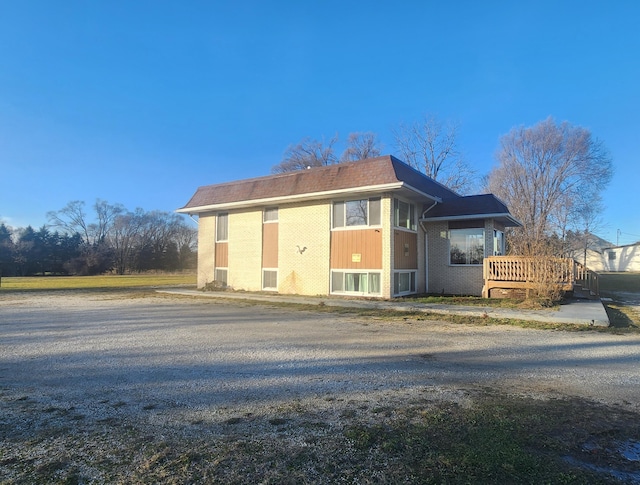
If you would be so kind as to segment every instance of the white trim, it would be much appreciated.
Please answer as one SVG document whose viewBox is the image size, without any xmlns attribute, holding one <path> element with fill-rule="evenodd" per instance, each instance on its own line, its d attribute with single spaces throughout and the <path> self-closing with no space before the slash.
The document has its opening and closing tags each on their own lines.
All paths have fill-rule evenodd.
<svg viewBox="0 0 640 485">
<path fill-rule="evenodd" d="M 429 263 L 428 240 L 428 235 L 425 231 L 424 236 L 425 259 L 425 293 L 429 295 Z"/>
<path fill-rule="evenodd" d="M 397 183 L 385 184 L 319 192 L 267 198 L 246 200 L 234 202 L 209 205 L 177 209 L 176 212 L 190 214 L 215 210 L 251 207 L 259 205 L 275 205 L 290 201 L 307 201 L 324 199 L 343 194 L 348 194 L 352 197 L 356 198 L 360 195 L 371 194 L 403 188 L 406 184 L 399 182 Z"/>
<path fill-rule="evenodd" d="M 332 268 L 330 271 L 330 294 L 354 296 L 381 296 L 383 291 L 383 273 L 382 269 L 368 269 L 352 268 L 348 269 Z M 343 273 L 343 285 L 344 283 L 344 274 L 348 273 L 367 274 L 367 285 L 370 274 L 378 274 L 380 278 L 380 287 L 379 292 L 375 293 L 370 291 L 365 292 L 343 291 L 334 291 L 333 286 L 333 276 L 334 272 Z"/>
<path fill-rule="evenodd" d="M 418 293 L 417 292 L 418 280 L 418 269 L 398 269 L 393 271 L 393 277 L 392 286 L 393 296 L 404 296 Z M 397 274 L 414 274 L 414 289 L 412 290 L 395 293 L 395 278 Z"/>
<path fill-rule="evenodd" d="M 499 219 L 504 218 L 510 221 L 519 225 L 523 225 L 510 214 L 506 213 L 492 213 L 490 214 L 474 214 L 470 215 L 448 216 L 444 216 L 424 218 L 418 219 L 422 222 L 446 221 L 461 220 L 493 219 Z"/>
</svg>

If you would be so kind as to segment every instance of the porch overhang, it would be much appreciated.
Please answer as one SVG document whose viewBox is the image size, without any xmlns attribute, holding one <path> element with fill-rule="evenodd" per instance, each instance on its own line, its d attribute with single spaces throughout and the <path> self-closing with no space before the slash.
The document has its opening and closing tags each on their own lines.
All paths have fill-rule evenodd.
<svg viewBox="0 0 640 485">
<path fill-rule="evenodd" d="M 515 218 L 509 213 L 479 213 L 477 214 L 472 214 L 448 216 L 425 217 L 418 219 L 422 222 L 442 222 L 466 220 L 489 219 L 494 219 L 506 227 L 521 227 L 522 223 Z"/>
</svg>

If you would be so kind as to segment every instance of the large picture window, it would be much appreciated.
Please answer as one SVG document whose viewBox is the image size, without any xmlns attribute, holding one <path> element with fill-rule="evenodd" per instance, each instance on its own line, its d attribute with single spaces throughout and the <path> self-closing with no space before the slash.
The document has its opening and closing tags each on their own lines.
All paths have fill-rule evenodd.
<svg viewBox="0 0 640 485">
<path fill-rule="evenodd" d="M 381 292 L 381 276 L 379 272 L 360 272 L 332 271 L 332 293 L 353 294 L 364 295 L 362 294 L 379 295 Z"/>
<path fill-rule="evenodd" d="M 450 229 L 449 233 L 450 245 L 450 264 L 455 265 L 478 265 L 483 263 L 484 255 L 484 229 L 480 228 L 466 228 L 464 229 Z"/>
<path fill-rule="evenodd" d="M 416 230 L 415 209 L 415 205 L 398 199 L 394 199 L 394 224 L 396 227 L 405 228 L 414 231 Z"/>
<path fill-rule="evenodd" d="M 369 199 L 363 199 L 335 202 L 333 206 L 333 228 L 347 227 L 368 226 L 375 226 L 380 225 L 381 216 L 380 215 L 380 210 L 381 198 L 371 198 Z"/>
</svg>

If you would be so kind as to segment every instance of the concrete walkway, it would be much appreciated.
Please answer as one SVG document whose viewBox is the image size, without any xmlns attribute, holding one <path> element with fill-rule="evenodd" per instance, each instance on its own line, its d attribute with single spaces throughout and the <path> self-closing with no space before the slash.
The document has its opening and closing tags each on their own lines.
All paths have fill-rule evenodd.
<svg viewBox="0 0 640 485">
<path fill-rule="evenodd" d="M 195 290 L 177 289 L 170 290 L 156 290 L 161 293 L 210 298 L 215 298 L 316 305 L 322 304 L 326 306 L 432 313 L 448 315 L 456 315 L 510 319 L 541 322 L 591 325 L 608 327 L 610 323 L 602 302 L 598 300 L 589 300 L 573 299 L 560 306 L 558 310 L 534 310 L 450 305 L 446 304 L 427 304 L 401 300 L 396 301 L 343 299 L 334 297 L 318 297 L 240 292 L 207 292 Z"/>
</svg>

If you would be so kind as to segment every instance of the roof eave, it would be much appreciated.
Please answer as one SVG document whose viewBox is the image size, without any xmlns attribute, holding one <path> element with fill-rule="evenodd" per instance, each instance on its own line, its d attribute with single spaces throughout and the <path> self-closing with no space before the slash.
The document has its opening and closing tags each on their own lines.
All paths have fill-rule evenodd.
<svg viewBox="0 0 640 485">
<path fill-rule="evenodd" d="M 442 216 L 421 218 L 419 222 L 428 222 L 449 221 L 462 220 L 485 219 L 495 219 L 505 221 L 505 226 L 510 227 L 521 227 L 522 223 L 516 219 L 509 213 L 491 213 L 487 214 L 472 214 L 452 216 Z"/>
<path fill-rule="evenodd" d="M 401 189 L 407 184 L 401 182 L 343 189 L 327 191 L 266 198 L 254 199 L 223 203 L 189 207 L 188 206 L 175 210 L 179 213 L 193 214 L 223 210 L 240 209 L 250 207 L 272 205 L 280 203 L 319 200 L 349 194 L 369 194 Z M 421 192 L 411 189 L 417 192 Z"/>
</svg>

